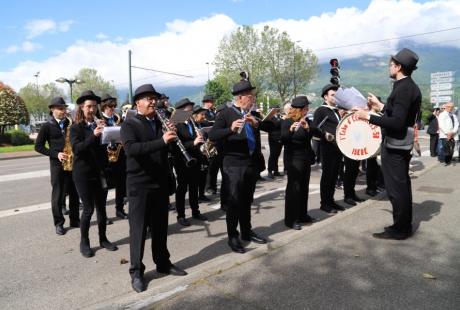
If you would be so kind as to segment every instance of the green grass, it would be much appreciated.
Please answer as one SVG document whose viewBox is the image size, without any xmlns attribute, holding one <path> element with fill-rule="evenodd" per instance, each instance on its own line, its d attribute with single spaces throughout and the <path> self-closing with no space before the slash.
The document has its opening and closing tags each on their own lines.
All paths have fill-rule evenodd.
<svg viewBox="0 0 460 310">
<path fill-rule="evenodd" d="M 34 144 L 28 144 L 30 145 L 12 146 L 4 146 L 0 147 L 0 153 L 18 152 L 25 151 L 33 151 L 34 149 Z"/>
</svg>

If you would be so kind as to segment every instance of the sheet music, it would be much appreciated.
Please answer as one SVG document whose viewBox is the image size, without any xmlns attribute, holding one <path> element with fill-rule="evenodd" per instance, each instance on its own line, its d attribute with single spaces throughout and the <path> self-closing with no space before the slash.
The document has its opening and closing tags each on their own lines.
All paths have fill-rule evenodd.
<svg viewBox="0 0 460 310">
<path fill-rule="evenodd" d="M 182 123 L 188 120 L 191 116 L 193 112 L 191 111 L 177 110 L 176 108 L 173 113 L 170 120 L 176 125 L 177 124 Z"/>
<path fill-rule="evenodd" d="M 353 108 L 367 108 L 367 100 L 357 89 L 353 87 L 349 88 L 344 88 L 340 87 L 335 94 L 335 98 L 337 106 L 344 109 L 349 110 Z"/>
<path fill-rule="evenodd" d="M 121 143 L 121 139 L 120 132 L 121 127 L 119 126 L 111 126 L 109 127 L 104 127 L 102 134 L 101 140 L 101 144 L 120 143 Z"/>
</svg>

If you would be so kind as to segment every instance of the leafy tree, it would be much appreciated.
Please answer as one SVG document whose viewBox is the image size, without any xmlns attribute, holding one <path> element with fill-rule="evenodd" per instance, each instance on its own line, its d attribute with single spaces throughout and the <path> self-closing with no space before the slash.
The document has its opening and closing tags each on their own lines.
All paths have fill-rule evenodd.
<svg viewBox="0 0 460 310">
<path fill-rule="evenodd" d="M 14 90 L 8 86 L 0 82 L 0 134 L 4 134 L 5 130 L 7 127 L 19 124 L 29 124 L 29 114 L 22 98 L 16 94 Z"/>
<path fill-rule="evenodd" d="M 230 90 L 230 88 L 225 86 L 226 85 L 217 78 L 208 81 L 205 86 L 205 90 L 204 90 L 206 95 L 212 95 L 215 99 L 215 106 L 219 106 L 227 101 L 232 100 L 232 96 Z"/>
<path fill-rule="evenodd" d="M 100 96 L 107 93 L 115 97 L 117 96 L 117 92 L 112 82 L 106 80 L 98 74 L 96 69 L 88 68 L 82 68 L 75 77 L 75 79 L 79 79 L 83 81 L 83 83 L 79 84 L 74 83 L 73 87 L 72 102 L 75 102 L 82 92 L 86 90 L 90 90 L 94 91 L 96 95 Z"/>
<path fill-rule="evenodd" d="M 49 111 L 48 106 L 51 101 L 54 97 L 60 96 L 64 96 L 63 91 L 57 87 L 55 83 L 51 83 L 38 86 L 32 83 L 29 83 L 24 87 L 19 90 L 19 95 L 24 101 L 29 112 L 34 118 L 35 120 L 39 120 L 45 118 L 48 114 Z"/>
</svg>

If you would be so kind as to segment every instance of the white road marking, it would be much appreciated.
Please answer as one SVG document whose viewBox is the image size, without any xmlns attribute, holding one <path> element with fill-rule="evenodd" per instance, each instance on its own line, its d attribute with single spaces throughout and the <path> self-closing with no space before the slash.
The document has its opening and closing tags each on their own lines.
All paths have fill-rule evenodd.
<svg viewBox="0 0 460 310">
<path fill-rule="evenodd" d="M 45 177 L 50 176 L 50 171 L 51 170 L 47 169 L 45 170 L 41 170 L 30 172 L 21 173 L 4 175 L 0 176 L 0 183 L 5 182 L 16 181 L 21 180 L 34 178 Z"/>
</svg>

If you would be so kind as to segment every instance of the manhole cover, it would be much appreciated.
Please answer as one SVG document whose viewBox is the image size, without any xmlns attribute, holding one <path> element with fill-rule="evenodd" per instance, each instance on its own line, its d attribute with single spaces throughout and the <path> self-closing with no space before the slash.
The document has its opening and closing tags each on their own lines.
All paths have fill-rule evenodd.
<svg viewBox="0 0 460 310">
<path fill-rule="evenodd" d="M 419 191 L 431 193 L 448 194 L 453 192 L 454 190 L 451 188 L 440 187 L 426 186 L 420 186 L 417 191 Z"/>
</svg>

